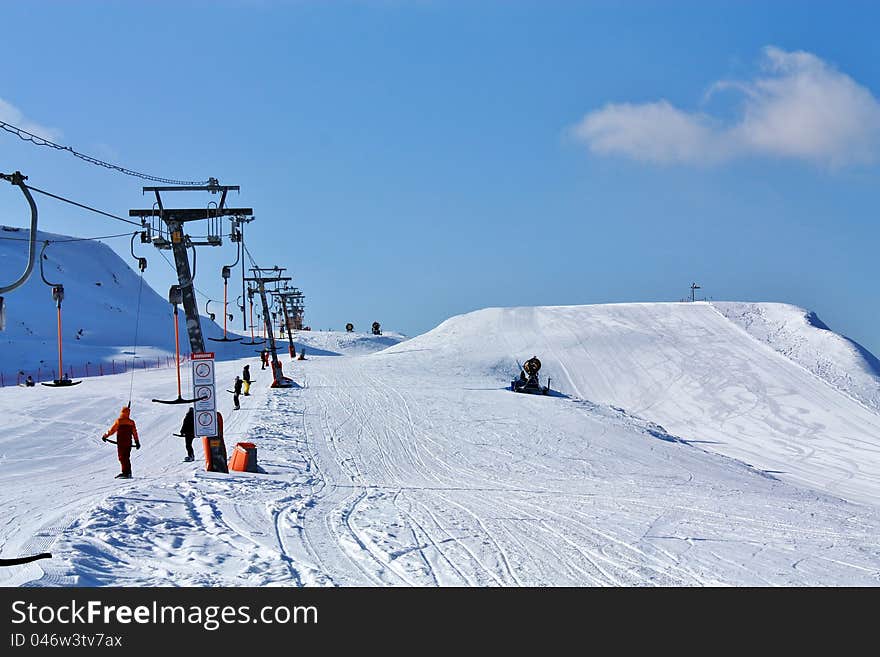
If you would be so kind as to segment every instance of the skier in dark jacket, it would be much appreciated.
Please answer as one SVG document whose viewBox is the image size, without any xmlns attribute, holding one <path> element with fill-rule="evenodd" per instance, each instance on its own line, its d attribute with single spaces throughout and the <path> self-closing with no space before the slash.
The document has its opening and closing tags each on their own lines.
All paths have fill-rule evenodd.
<svg viewBox="0 0 880 657">
<path fill-rule="evenodd" d="M 117 447 L 118 457 L 123 471 L 115 478 L 124 478 L 129 479 L 132 477 L 130 457 L 132 440 L 136 449 L 140 450 L 140 444 L 135 422 L 130 419 L 130 409 L 126 406 L 121 409 L 120 415 L 109 430 L 102 436 L 102 440 L 107 441 L 109 436 L 115 433 L 117 437 L 116 443 Z"/>
<path fill-rule="evenodd" d="M 249 367 L 249 365 L 245 365 L 243 369 L 242 375 L 243 387 L 243 392 L 244 396 L 249 396 L 249 392 L 251 381 Z"/>
<path fill-rule="evenodd" d="M 260 352 L 260 356 L 262 365 L 261 369 L 264 371 L 269 364 L 269 349 L 264 349 Z"/>
<path fill-rule="evenodd" d="M 194 460 L 193 441 L 195 437 L 194 416 L 194 411 L 193 407 L 190 407 L 185 416 L 179 433 L 185 438 L 185 443 L 187 455 L 183 460 L 189 462 Z"/>
<path fill-rule="evenodd" d="M 234 410 L 240 410 L 239 395 L 241 394 L 243 382 L 240 377 L 236 376 L 234 383 L 233 394 Z"/>
</svg>

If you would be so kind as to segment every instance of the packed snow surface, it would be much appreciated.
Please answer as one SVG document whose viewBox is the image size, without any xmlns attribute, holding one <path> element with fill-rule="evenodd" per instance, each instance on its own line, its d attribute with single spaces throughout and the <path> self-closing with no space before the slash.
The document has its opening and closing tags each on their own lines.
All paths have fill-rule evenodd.
<svg viewBox="0 0 880 657">
<path fill-rule="evenodd" d="M 0 389 L 0 557 L 50 550 L 53 559 L 0 570 L 2 585 L 644 585 L 876 585 L 879 576 L 880 416 L 860 391 L 871 389 L 870 370 L 858 371 L 840 350 L 821 354 L 834 366 L 813 368 L 807 347 L 793 352 L 725 316 L 731 310 L 697 303 L 489 309 L 452 318 L 429 333 L 367 355 L 365 346 L 386 347 L 385 336 L 316 334 L 306 361 L 283 361 L 300 388 L 273 390 L 255 355 L 217 363 L 219 389 L 249 362 L 256 381 L 240 412 L 231 410 L 231 394 L 221 398 L 228 451 L 239 440 L 255 441 L 262 473 L 206 473 L 201 463 L 183 463 L 183 440 L 175 437 L 186 407 L 151 404 L 150 398 L 175 396 L 174 370 L 158 370 L 86 380 L 72 389 Z M 129 396 L 144 448 L 133 453 L 134 480 L 120 482 L 114 449 L 99 440 Z M 538 355 L 558 395 L 517 395 L 508 390 L 519 361 Z M 786 344 L 815 344 L 812 323 L 787 322 Z M 822 374 L 850 371 L 856 390 Z M 802 310 L 764 306 L 785 316 Z M 744 306 L 732 313 L 739 317 L 758 311 Z"/>
</svg>

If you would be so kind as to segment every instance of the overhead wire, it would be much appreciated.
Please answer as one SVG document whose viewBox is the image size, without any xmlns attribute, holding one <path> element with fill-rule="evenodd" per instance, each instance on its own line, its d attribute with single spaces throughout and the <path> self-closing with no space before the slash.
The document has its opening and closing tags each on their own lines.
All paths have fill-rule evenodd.
<svg viewBox="0 0 880 657">
<path fill-rule="evenodd" d="M 142 227 L 142 224 L 113 214 L 72 200 L 34 187 L 30 185 L 25 185 L 28 189 L 55 199 L 96 213 L 123 222 L 140 227 Z"/>
<path fill-rule="evenodd" d="M 73 238 L 54 239 L 42 240 L 54 244 L 71 242 L 90 241 L 98 241 L 106 239 L 111 239 L 125 237 L 131 237 L 132 233 L 131 231 L 120 234 L 99 236 L 95 237 Z M 29 238 L 6 237 L 0 236 L 0 240 L 11 241 L 29 241 Z"/>
<path fill-rule="evenodd" d="M 22 140 L 33 144 L 67 152 L 76 157 L 88 163 L 115 171 L 130 176 L 171 185 L 192 186 L 204 186 L 210 184 L 211 180 L 199 181 L 189 181 L 173 179 L 150 175 L 104 161 L 92 156 L 76 151 L 72 147 L 59 144 L 4 121 L 0 120 L 0 128 L 18 137 Z"/>
</svg>

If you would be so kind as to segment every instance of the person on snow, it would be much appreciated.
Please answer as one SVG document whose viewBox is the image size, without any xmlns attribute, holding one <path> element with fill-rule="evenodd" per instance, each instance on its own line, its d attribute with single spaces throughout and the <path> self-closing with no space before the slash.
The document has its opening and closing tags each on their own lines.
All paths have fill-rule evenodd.
<svg viewBox="0 0 880 657">
<path fill-rule="evenodd" d="M 31 375 L 28 375 L 25 381 L 25 386 L 28 387 L 34 387 L 35 383 Z"/>
<path fill-rule="evenodd" d="M 187 455 L 183 461 L 190 462 L 194 460 L 193 441 L 195 437 L 194 416 L 194 411 L 193 407 L 190 407 L 185 416 L 179 433 L 185 438 L 185 444 Z"/>
<path fill-rule="evenodd" d="M 262 365 L 261 370 L 265 370 L 269 363 L 269 353 L 268 349 L 263 349 L 260 353 L 261 363 Z"/>
<path fill-rule="evenodd" d="M 135 422 L 130 417 L 130 410 L 128 406 L 121 409 L 120 415 L 109 430 L 102 436 L 102 440 L 107 442 L 109 436 L 115 434 L 117 438 L 116 442 L 117 446 L 118 458 L 121 464 L 122 472 L 115 478 L 132 478 L 130 456 L 133 441 L 136 449 L 140 450 L 140 444 Z"/>
<path fill-rule="evenodd" d="M 243 369 L 242 375 L 243 387 L 243 396 L 249 396 L 249 392 L 251 381 L 249 367 L 249 365 L 245 365 Z"/>
<path fill-rule="evenodd" d="M 241 394 L 243 381 L 240 377 L 236 376 L 234 383 L 233 396 L 234 406 L 234 410 L 240 410 L 239 395 Z"/>
</svg>

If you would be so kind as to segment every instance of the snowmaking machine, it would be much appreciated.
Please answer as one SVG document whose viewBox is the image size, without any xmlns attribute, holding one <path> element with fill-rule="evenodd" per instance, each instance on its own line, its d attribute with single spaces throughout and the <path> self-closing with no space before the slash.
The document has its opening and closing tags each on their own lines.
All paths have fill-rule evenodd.
<svg viewBox="0 0 880 657">
<path fill-rule="evenodd" d="M 539 380 L 538 373 L 541 368 L 541 361 L 535 356 L 526 361 L 520 368 L 519 376 L 511 382 L 511 390 L 515 392 L 547 395 L 550 390 L 550 380 L 549 378 L 546 386 L 542 386 Z"/>
</svg>

